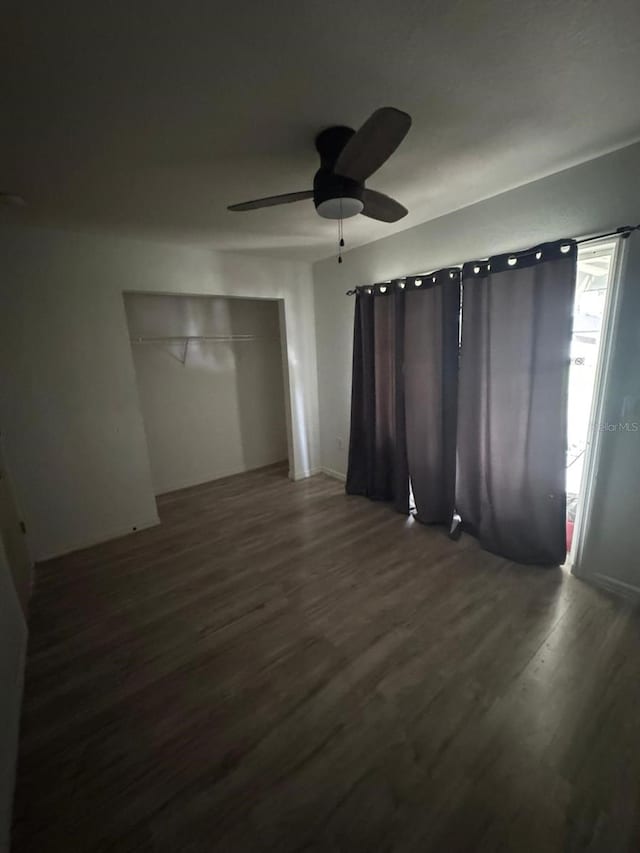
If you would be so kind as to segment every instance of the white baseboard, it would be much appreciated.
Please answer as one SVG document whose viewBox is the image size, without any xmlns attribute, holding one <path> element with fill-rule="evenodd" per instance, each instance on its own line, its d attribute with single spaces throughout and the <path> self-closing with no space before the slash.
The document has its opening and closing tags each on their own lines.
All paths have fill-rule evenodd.
<svg viewBox="0 0 640 853">
<path fill-rule="evenodd" d="M 299 481 L 314 476 L 319 473 L 321 473 L 323 469 L 320 467 L 315 467 L 310 469 L 306 469 L 301 472 L 297 472 L 289 471 L 289 478 L 293 481 Z"/>
<path fill-rule="evenodd" d="M 209 473 L 205 478 L 199 477 L 197 479 L 189 478 L 186 480 L 175 481 L 170 486 L 166 484 L 162 486 L 154 486 L 154 494 L 156 498 L 187 489 L 210 484 L 222 479 L 227 479 L 242 474 L 247 473 L 258 472 L 273 467 L 287 464 L 288 460 L 285 458 L 275 460 L 249 468 L 243 467 L 229 471 Z M 291 478 L 291 472 L 287 475 Z"/>
<path fill-rule="evenodd" d="M 346 482 L 346 475 L 333 469 L 326 467 L 322 467 L 320 470 L 328 476 L 338 480 L 342 482 Z"/>
<path fill-rule="evenodd" d="M 289 480 L 297 481 L 311 477 L 321 473 L 343 482 L 346 482 L 346 475 L 333 469 L 323 466 L 319 466 L 304 471 L 300 474 L 294 475 L 292 471 L 289 471 Z"/>
<path fill-rule="evenodd" d="M 587 576 L 582 576 L 583 580 L 591 581 L 596 585 L 610 592 L 617 594 L 634 603 L 640 602 L 640 587 L 625 582 L 607 575 L 597 573 Z"/>
<path fill-rule="evenodd" d="M 137 523 L 128 527 L 109 531 L 102 532 L 86 539 L 73 542 L 49 552 L 49 551 L 37 555 L 36 561 L 41 562 L 94 546 L 145 529 L 160 525 L 160 518 L 156 515 L 152 519 Z"/>
</svg>

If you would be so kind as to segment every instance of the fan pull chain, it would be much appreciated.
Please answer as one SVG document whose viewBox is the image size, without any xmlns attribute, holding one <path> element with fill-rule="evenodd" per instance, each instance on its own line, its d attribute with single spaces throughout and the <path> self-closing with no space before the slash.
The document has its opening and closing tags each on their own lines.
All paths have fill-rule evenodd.
<svg viewBox="0 0 640 853">
<path fill-rule="evenodd" d="M 342 196 L 340 199 L 340 216 L 338 222 L 338 263 L 341 264 L 342 262 L 342 249 L 345 245 L 343 235 L 343 227 L 342 204 Z"/>
</svg>

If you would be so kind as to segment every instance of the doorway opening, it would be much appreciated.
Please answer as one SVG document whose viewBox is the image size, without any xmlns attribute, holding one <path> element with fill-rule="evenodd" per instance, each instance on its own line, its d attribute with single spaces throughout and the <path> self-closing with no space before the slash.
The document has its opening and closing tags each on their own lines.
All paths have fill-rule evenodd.
<svg viewBox="0 0 640 853">
<path fill-rule="evenodd" d="M 158 495 L 266 466 L 280 465 L 285 478 L 290 466 L 290 426 L 279 300 L 230 297 L 136 293 L 124 293 L 124 299 L 141 410 L 146 435 L 153 488 Z"/>
<path fill-rule="evenodd" d="M 569 370 L 566 477 L 567 507 L 567 542 L 568 562 L 572 563 L 576 554 L 577 538 L 581 535 L 576 525 L 585 515 L 584 511 L 590 476 L 590 469 L 594 462 L 593 445 L 600 425 L 596 423 L 604 379 L 607 344 L 606 338 L 612 325 L 614 296 L 613 287 L 619 241 L 587 244 L 579 247 Z"/>
</svg>

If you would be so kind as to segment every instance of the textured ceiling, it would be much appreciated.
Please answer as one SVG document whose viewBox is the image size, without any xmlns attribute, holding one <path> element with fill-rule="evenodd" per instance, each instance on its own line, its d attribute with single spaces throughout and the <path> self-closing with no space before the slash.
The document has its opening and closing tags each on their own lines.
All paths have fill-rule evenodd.
<svg viewBox="0 0 640 853">
<path fill-rule="evenodd" d="M 448 2 L 320 0 L 137 3 L 11 3 L 3 8 L 1 64 L 0 190 L 22 194 L 28 202 L 28 209 L 3 208 L 2 220 L 106 230 L 315 260 L 335 252 L 336 224 L 318 218 L 310 201 L 248 213 L 228 213 L 226 205 L 251 198 L 308 188 L 318 164 L 313 142 L 316 132 L 334 123 L 358 126 L 377 106 L 392 105 L 413 114 L 413 129 L 393 158 L 369 181 L 369 186 L 392 195 L 410 209 L 410 216 L 393 226 L 358 217 L 345 223 L 346 248 L 366 243 L 640 139 L 640 4 L 635 0 L 570 0 L 543 2 L 452 0 Z"/>
</svg>

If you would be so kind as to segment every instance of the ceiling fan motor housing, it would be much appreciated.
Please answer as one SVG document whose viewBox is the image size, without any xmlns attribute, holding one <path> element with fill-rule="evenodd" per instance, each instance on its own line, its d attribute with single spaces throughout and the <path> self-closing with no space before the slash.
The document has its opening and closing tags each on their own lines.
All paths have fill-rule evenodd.
<svg viewBox="0 0 640 853">
<path fill-rule="evenodd" d="M 314 178 L 314 204 L 319 215 L 331 219 L 345 219 L 359 214 L 363 209 L 363 195 L 364 185 L 352 179 L 338 175 L 333 171 L 337 159 L 348 141 L 356 133 L 353 129 L 343 126 L 326 128 L 316 137 L 315 144 L 321 159 L 321 166 Z"/>
<path fill-rule="evenodd" d="M 314 178 L 314 204 L 319 215 L 331 219 L 345 219 L 360 213 L 364 207 L 363 198 L 363 185 L 353 180 L 335 174 L 320 168 Z"/>
</svg>

